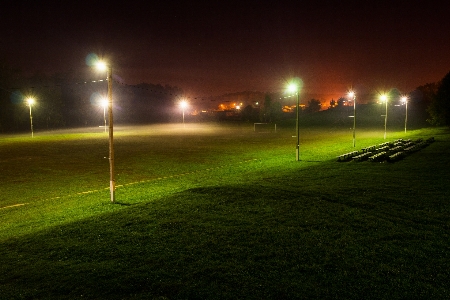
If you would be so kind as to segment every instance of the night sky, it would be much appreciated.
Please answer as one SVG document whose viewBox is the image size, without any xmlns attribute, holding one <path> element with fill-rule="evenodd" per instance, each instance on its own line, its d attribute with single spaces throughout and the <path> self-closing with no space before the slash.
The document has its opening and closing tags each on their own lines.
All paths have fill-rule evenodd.
<svg viewBox="0 0 450 300">
<path fill-rule="evenodd" d="M 71 70 L 88 70 L 85 59 L 89 53 L 95 53 L 111 61 L 116 79 L 128 84 L 150 83 L 181 87 L 189 97 L 211 96 L 244 91 L 278 92 L 283 90 L 291 77 L 298 76 L 303 80 L 302 103 L 314 97 L 324 102 L 341 97 L 352 87 L 364 97 L 394 88 L 406 94 L 421 85 L 441 80 L 450 70 L 450 6 L 443 1 L 244 1 L 144 1 L 90 1 L 55 1 L 51 4 L 47 1 L 2 1 L 0 12 L 0 59 L 11 67 L 23 70 L 26 75 L 42 72 L 49 74 Z"/>
</svg>

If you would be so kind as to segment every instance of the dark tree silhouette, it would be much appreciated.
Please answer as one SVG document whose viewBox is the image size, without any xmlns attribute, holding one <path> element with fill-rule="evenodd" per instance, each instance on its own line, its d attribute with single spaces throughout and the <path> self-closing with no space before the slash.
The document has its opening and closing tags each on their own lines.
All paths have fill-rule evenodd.
<svg viewBox="0 0 450 300">
<path fill-rule="evenodd" d="M 308 105 L 305 112 L 312 113 L 320 111 L 321 107 L 321 102 L 319 100 L 315 99 L 312 99 L 308 101 Z"/>
<path fill-rule="evenodd" d="M 434 125 L 445 125 L 450 126 L 450 71 L 441 81 L 438 88 L 437 92 L 434 98 L 430 104 L 428 108 L 428 112 L 430 116 L 429 122 Z"/>
</svg>

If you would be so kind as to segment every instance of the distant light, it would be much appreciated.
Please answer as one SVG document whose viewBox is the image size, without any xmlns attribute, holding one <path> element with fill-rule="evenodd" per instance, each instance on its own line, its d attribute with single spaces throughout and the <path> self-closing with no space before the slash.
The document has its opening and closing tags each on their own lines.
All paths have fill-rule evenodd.
<svg viewBox="0 0 450 300">
<path fill-rule="evenodd" d="M 188 102 L 184 100 L 182 100 L 179 104 L 182 109 L 184 109 L 188 107 Z"/>
<path fill-rule="evenodd" d="M 349 99 L 350 98 L 354 98 L 355 94 L 355 92 L 353 91 L 349 91 L 348 94 Z"/>
<path fill-rule="evenodd" d="M 236 109 L 239 110 L 240 108 L 239 104 L 238 106 L 237 104 Z"/>
<path fill-rule="evenodd" d="M 407 102 L 408 98 L 407 96 L 402 96 L 401 99 L 402 102 L 405 103 Z"/>
<path fill-rule="evenodd" d="M 35 103 L 35 99 L 30 97 L 31 98 L 27 98 L 27 100 L 26 100 L 29 106 L 30 104 L 30 106 L 33 105 Z"/>
<path fill-rule="evenodd" d="M 289 82 L 287 86 L 287 92 L 296 93 L 294 94 L 299 94 L 303 86 L 303 82 L 300 78 L 296 77 L 289 81 Z"/>
<path fill-rule="evenodd" d="M 388 99 L 387 95 L 383 94 L 381 96 L 380 94 L 380 99 L 382 102 L 386 102 Z"/>
</svg>

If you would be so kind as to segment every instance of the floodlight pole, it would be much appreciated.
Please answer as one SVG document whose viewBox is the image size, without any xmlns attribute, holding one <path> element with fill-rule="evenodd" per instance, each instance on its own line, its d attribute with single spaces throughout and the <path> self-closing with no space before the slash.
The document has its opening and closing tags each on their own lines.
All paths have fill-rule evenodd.
<svg viewBox="0 0 450 300">
<path fill-rule="evenodd" d="M 299 97 L 298 86 L 297 89 L 297 101 L 296 118 L 296 136 L 297 140 L 296 147 L 296 161 L 300 161 L 299 144 L 300 141 L 299 136 Z"/>
<path fill-rule="evenodd" d="M 356 128 L 356 97 L 354 94 L 353 101 L 353 106 L 354 110 L 353 119 L 353 147 L 357 146 L 356 145 L 356 132 L 355 134 Z"/>
<path fill-rule="evenodd" d="M 385 113 L 385 117 L 384 130 L 385 128 L 384 133 L 384 139 L 386 139 L 386 135 L 387 123 L 387 113 L 388 113 L 387 109 L 387 105 L 388 101 L 386 97 L 385 102 L 385 108 L 386 106 Z"/>
<path fill-rule="evenodd" d="M 30 113 L 30 119 L 31 133 L 33 139 L 34 136 L 33 128 L 32 115 L 32 105 L 33 104 L 29 103 Z"/>
<path fill-rule="evenodd" d="M 407 125 L 408 109 L 408 101 L 409 100 L 405 99 L 405 107 L 406 111 L 405 118 L 405 134 L 407 130 Z"/>
<path fill-rule="evenodd" d="M 106 105 L 103 105 L 104 115 L 104 131 L 106 134 Z"/>
<path fill-rule="evenodd" d="M 114 155 L 113 132 L 113 111 L 112 88 L 112 67 L 108 66 L 107 76 L 108 84 L 108 105 L 109 127 L 109 152 L 110 174 L 110 196 L 111 202 L 115 202 L 115 189 L 114 166 Z"/>
</svg>

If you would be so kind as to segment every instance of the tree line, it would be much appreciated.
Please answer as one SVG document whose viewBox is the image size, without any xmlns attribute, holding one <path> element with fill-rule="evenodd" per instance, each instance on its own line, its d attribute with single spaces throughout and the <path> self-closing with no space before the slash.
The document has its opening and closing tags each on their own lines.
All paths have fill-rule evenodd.
<svg viewBox="0 0 450 300">
<path fill-rule="evenodd" d="M 8 68 L 4 63 L 0 63 L 0 132 L 14 132 L 27 130 L 29 126 L 29 112 L 25 99 L 30 96 L 36 98 L 36 103 L 33 107 L 33 122 L 38 129 L 52 129 L 68 127 L 91 126 L 97 126 L 103 124 L 103 117 L 104 109 L 101 105 L 101 98 L 106 96 L 107 88 L 107 81 L 94 80 L 93 74 L 84 74 L 71 71 L 49 76 L 40 73 L 26 78 L 21 72 Z M 144 83 L 136 85 L 126 85 L 113 78 L 113 92 L 115 121 L 122 123 L 147 123 L 168 122 L 175 115 L 176 101 L 183 93 L 181 88 L 165 85 Z M 409 100 L 415 108 L 427 113 L 427 120 L 429 124 L 439 126 L 445 125 L 450 127 L 450 71 L 443 79 L 435 83 L 429 83 L 418 87 L 409 94 Z M 257 108 L 251 105 L 241 108 L 240 119 L 248 121 L 273 122 L 290 116 L 283 113 L 281 102 L 272 99 L 280 98 L 274 94 L 267 93 L 257 97 L 265 97 Z M 302 114 L 313 114 L 321 111 L 321 102 L 316 99 L 310 99 Z M 330 102 L 330 109 L 342 110 L 347 99 L 341 98 L 335 101 Z M 390 92 L 390 99 L 397 99 L 401 93 L 393 88 Z"/>
<path fill-rule="evenodd" d="M 439 126 L 450 126 L 450 71 L 440 81 L 432 83 L 428 83 L 418 87 L 407 95 L 410 112 L 422 120 L 413 120 L 420 124 L 423 119 L 428 125 Z M 307 106 L 300 112 L 304 114 L 312 114 L 320 112 L 323 117 L 331 116 L 335 122 L 340 122 L 351 114 L 348 110 L 347 104 L 349 99 L 342 97 L 337 100 L 331 100 L 326 114 L 322 108 L 320 100 L 314 99 L 309 100 Z M 272 96 L 267 94 L 263 104 L 260 109 L 259 121 L 275 121 L 282 118 L 281 109 L 281 105 L 277 102 L 272 101 Z M 394 88 L 387 93 L 389 101 L 387 105 L 400 115 L 400 109 L 397 107 L 401 104 L 400 99 L 402 95 L 398 89 Z M 371 99 L 362 109 L 363 113 L 367 123 L 371 121 L 372 115 L 377 117 L 376 99 Z M 357 122 L 364 122 L 364 118 L 359 118 Z M 356 103 L 360 108 L 361 110 L 361 104 Z M 388 120 L 392 123 L 392 117 Z M 339 115 L 346 116 L 339 118 Z"/>
<path fill-rule="evenodd" d="M 30 119 L 28 106 L 26 100 L 29 96 L 35 98 L 35 103 L 32 107 L 33 121 L 35 128 L 46 129 L 86 126 L 95 126 L 102 125 L 104 109 L 102 105 L 102 98 L 107 96 L 107 80 L 94 80 L 93 75 L 79 74 L 72 72 L 48 76 L 41 73 L 25 79 L 20 72 L 7 68 L 4 64 L 0 64 L 0 132 L 14 132 L 26 130 L 29 126 Z M 113 77 L 113 96 L 115 120 L 120 123 L 139 123 L 166 122 L 170 120 L 175 105 L 176 97 L 183 94 L 182 89 L 175 87 L 144 83 L 136 85 L 128 85 L 122 84 Z"/>
</svg>

